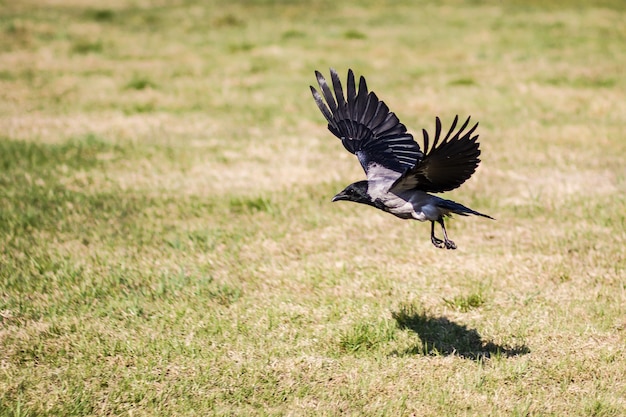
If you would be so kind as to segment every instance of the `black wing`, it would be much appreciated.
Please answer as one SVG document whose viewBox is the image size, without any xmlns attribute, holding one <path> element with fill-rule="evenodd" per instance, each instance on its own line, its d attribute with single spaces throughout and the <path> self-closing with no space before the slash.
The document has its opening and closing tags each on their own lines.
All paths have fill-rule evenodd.
<svg viewBox="0 0 626 417">
<path fill-rule="evenodd" d="M 480 153 L 478 140 L 478 135 L 472 136 L 479 123 L 477 123 L 465 133 L 464 132 L 470 121 L 469 117 L 461 127 L 453 134 L 458 121 L 457 115 L 443 141 L 439 142 L 441 135 L 441 120 L 436 117 L 436 130 L 432 148 L 429 149 L 429 136 L 426 130 L 423 130 L 424 140 L 424 150 L 425 156 L 418 163 L 395 182 L 392 188 L 411 189 L 417 189 L 427 192 L 437 193 L 455 189 L 465 182 L 475 171 L 480 161 L 479 157 Z"/>
<path fill-rule="evenodd" d="M 394 113 L 390 112 L 386 104 L 378 99 L 375 93 L 368 92 L 365 79 L 361 76 L 359 82 L 359 87 L 357 93 L 353 71 L 348 70 L 347 91 L 347 98 L 344 97 L 344 92 L 338 75 L 332 67 L 330 71 L 335 95 L 320 72 L 315 72 L 322 95 L 311 85 L 311 91 L 318 106 L 328 122 L 328 129 L 336 136 L 341 139 L 344 146 L 348 151 L 356 155 L 366 173 L 372 164 L 377 164 L 392 171 L 403 173 L 414 166 L 424 156 L 418 145 Z"/>
</svg>

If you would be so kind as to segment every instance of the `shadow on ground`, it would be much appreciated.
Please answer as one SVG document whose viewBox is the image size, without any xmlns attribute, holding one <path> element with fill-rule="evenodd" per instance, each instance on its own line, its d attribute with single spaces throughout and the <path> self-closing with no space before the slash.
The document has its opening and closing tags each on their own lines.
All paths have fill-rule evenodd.
<svg viewBox="0 0 626 417">
<path fill-rule="evenodd" d="M 479 360 L 493 356 L 500 356 L 509 357 L 527 354 L 531 351 L 526 345 L 512 346 L 503 346 L 490 342 L 484 342 L 476 329 L 470 329 L 466 326 L 455 323 L 444 317 L 433 317 L 425 312 L 417 312 L 404 308 L 392 313 L 392 317 L 396 320 L 399 328 L 413 331 L 420 337 L 421 344 L 403 351 L 395 352 L 399 355 L 419 354 L 424 355 L 455 355 L 466 359 Z"/>
</svg>

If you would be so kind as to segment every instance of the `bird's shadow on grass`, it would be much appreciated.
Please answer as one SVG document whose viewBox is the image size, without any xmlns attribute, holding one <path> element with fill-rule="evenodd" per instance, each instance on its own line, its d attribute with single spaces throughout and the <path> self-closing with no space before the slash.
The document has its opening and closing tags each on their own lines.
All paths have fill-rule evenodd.
<svg viewBox="0 0 626 417">
<path fill-rule="evenodd" d="M 395 320 L 399 328 L 416 332 L 422 343 L 406 350 L 393 353 L 404 356 L 413 354 L 430 355 L 454 355 L 462 358 L 480 361 L 493 356 L 508 357 L 523 355 L 529 353 L 530 349 L 525 344 L 514 346 L 503 346 L 490 342 L 485 342 L 476 330 L 453 322 L 445 317 L 434 317 L 425 312 L 418 312 L 411 308 L 402 308 L 398 311 L 392 312 L 392 316 Z"/>
</svg>

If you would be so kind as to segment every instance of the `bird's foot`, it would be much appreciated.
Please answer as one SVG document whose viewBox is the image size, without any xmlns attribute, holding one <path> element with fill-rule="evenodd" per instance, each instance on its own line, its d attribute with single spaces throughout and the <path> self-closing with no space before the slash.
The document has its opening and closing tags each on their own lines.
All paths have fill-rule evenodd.
<svg viewBox="0 0 626 417">
<path fill-rule="evenodd" d="M 435 246 L 438 248 L 443 248 L 444 246 L 444 241 L 440 239 L 436 238 L 433 234 L 433 236 L 431 236 L 431 240 L 434 246 Z"/>
<path fill-rule="evenodd" d="M 453 250 L 457 248 L 456 244 L 452 241 L 448 239 L 446 239 L 444 243 L 446 249 L 450 249 Z"/>
</svg>

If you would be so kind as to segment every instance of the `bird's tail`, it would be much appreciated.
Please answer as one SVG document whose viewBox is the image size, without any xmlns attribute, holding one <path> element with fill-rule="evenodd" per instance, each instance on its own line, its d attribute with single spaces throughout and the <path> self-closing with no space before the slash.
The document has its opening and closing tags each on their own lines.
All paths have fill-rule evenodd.
<svg viewBox="0 0 626 417">
<path fill-rule="evenodd" d="M 437 204 L 437 206 L 443 209 L 448 211 L 448 215 L 452 213 L 465 216 L 471 215 L 470 214 L 488 218 L 494 220 L 494 218 L 488 215 L 478 212 L 460 204 L 450 200 L 441 199 Z"/>
</svg>

